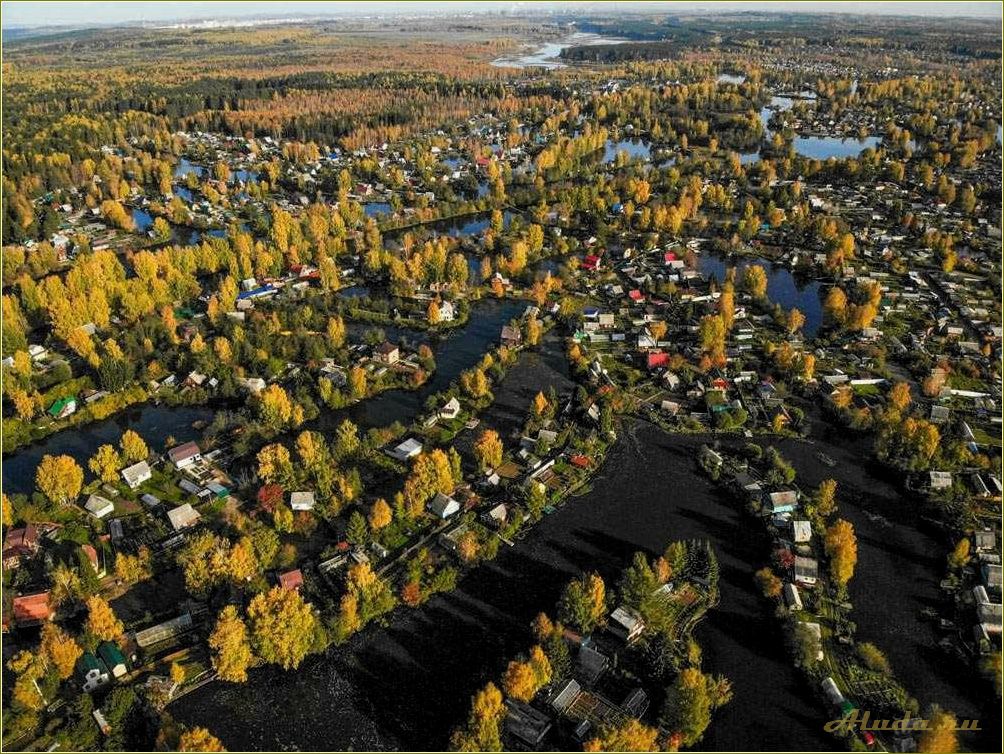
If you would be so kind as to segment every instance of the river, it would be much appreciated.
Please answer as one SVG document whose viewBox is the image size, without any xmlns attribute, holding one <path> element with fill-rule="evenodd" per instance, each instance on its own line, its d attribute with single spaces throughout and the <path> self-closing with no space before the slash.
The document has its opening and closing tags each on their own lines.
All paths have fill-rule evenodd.
<svg viewBox="0 0 1004 754">
<path fill-rule="evenodd" d="M 529 645 L 528 625 L 539 610 L 551 611 L 566 581 L 583 570 L 597 570 L 612 583 L 637 549 L 656 554 L 673 538 L 710 538 L 720 559 L 722 603 L 697 630 L 708 670 L 727 674 L 734 684 L 735 699 L 716 715 L 701 747 L 709 750 L 772 749 L 823 750 L 832 746 L 821 728 L 823 713 L 792 668 L 769 607 L 754 593 L 752 573 L 766 558 L 767 544 L 743 519 L 739 509 L 695 471 L 694 456 L 699 437 L 671 437 L 649 424 L 631 420 L 588 492 L 545 519 L 512 548 L 504 547 L 496 560 L 468 573 L 454 592 L 436 597 L 417 610 L 399 609 L 386 628 L 371 627 L 324 657 L 308 661 L 302 671 L 286 673 L 272 669 L 254 670 L 246 688 L 211 683 L 171 705 L 171 713 L 183 723 L 208 725 L 229 748 L 338 749 L 350 746 L 423 750 L 445 749 L 449 730 L 465 716 L 471 694 L 489 679 L 497 679 L 508 660 Z M 482 415 L 482 424 L 509 438 L 520 428 L 533 394 L 551 384 L 564 396 L 573 389 L 557 336 L 547 336 L 542 353 L 525 353 L 496 392 L 496 402 Z M 291 716 L 281 727 L 262 723 L 281 707 Z M 456 445 L 467 456 L 473 433 L 464 432 Z"/>
<path fill-rule="evenodd" d="M 107 419 L 82 426 L 63 430 L 4 457 L 2 465 L 2 479 L 4 492 L 8 494 L 21 493 L 30 494 L 34 488 L 35 470 L 44 455 L 70 455 L 85 469 L 88 460 L 102 444 L 118 445 L 121 435 L 130 428 L 141 435 L 153 452 L 163 452 L 168 437 L 173 437 L 178 443 L 198 438 L 201 434 L 191 425 L 198 421 L 211 421 L 214 411 L 207 407 L 172 406 L 144 404 L 138 407 L 128 408 Z"/>
<path fill-rule="evenodd" d="M 326 656 L 310 659 L 301 671 L 255 670 L 247 687 L 211 684 L 177 701 L 170 710 L 183 723 L 208 725 L 229 748 L 324 749 L 348 748 L 432 750 L 446 748 L 449 729 L 464 718 L 471 694 L 489 679 L 497 679 L 509 658 L 529 646 L 528 624 L 539 610 L 551 611 L 566 580 L 584 570 L 595 570 L 613 580 L 637 549 L 656 554 L 672 539 L 703 538 L 711 540 L 721 564 L 721 604 L 697 627 L 706 671 L 726 674 L 733 683 L 734 700 L 715 714 L 700 750 L 829 750 L 834 745 L 821 728 L 827 715 L 785 652 L 779 624 L 753 586 L 752 573 L 768 561 L 769 547 L 765 535 L 728 497 L 695 470 L 694 456 L 704 437 L 669 435 L 645 422 L 628 420 L 588 493 L 567 503 L 492 562 L 467 573 L 454 592 L 437 596 L 417 610 L 399 609 L 386 627 L 372 626 Z M 953 673 L 927 643 L 929 629 L 918 619 L 918 610 L 936 598 L 945 549 L 912 520 L 901 518 L 910 506 L 887 479 L 867 463 L 868 446 L 816 422 L 812 443 L 794 440 L 780 443 L 807 489 L 829 475 L 839 479 L 840 512 L 855 524 L 859 539 L 859 565 L 850 587 L 861 641 L 873 641 L 888 655 L 899 678 L 924 705 L 935 701 L 963 716 L 981 716 L 990 732 L 1001 729 L 990 709 L 980 709 L 980 693 L 963 672 Z M 551 384 L 564 396 L 572 389 L 557 336 L 548 335 L 541 353 L 525 353 L 496 392 L 497 401 L 482 415 L 482 424 L 509 438 L 518 432 L 533 394 Z M 825 467 L 813 457 L 820 448 L 839 461 L 835 468 Z M 262 722 L 280 708 L 289 716 L 281 727 Z M 474 432 L 464 432 L 455 444 L 467 457 Z M 865 509 L 889 516 L 891 526 L 869 516 Z"/>
</svg>

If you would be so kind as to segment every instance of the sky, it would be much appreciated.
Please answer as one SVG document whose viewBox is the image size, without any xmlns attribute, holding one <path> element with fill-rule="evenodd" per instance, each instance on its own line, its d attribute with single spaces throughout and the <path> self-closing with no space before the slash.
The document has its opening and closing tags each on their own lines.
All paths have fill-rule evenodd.
<svg viewBox="0 0 1004 754">
<path fill-rule="evenodd" d="M 299 0 L 284 2 L 138 2 L 134 1 L 116 2 L 32 2 L 24 0 L 5 0 L 2 4 L 2 25 L 6 28 L 17 26 L 86 26 L 136 22 L 169 23 L 176 21 L 255 18 L 286 19 L 308 15 L 352 15 L 359 16 L 400 13 L 463 12 L 493 12 L 564 9 L 600 9 L 608 12 L 620 10 L 649 10 L 653 12 L 705 10 L 710 11 L 760 10 L 810 12 L 833 12 L 894 15 L 959 16 L 1001 17 L 1001 2 L 916 2 L 912 1 L 878 2 L 636 2 L 601 3 L 591 2 L 474 2 L 463 0 L 448 2 L 314 2 Z"/>
</svg>

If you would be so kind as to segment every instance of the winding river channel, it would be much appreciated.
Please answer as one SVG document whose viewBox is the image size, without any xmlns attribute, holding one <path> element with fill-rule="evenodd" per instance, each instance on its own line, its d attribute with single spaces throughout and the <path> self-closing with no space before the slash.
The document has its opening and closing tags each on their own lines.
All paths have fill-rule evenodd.
<svg viewBox="0 0 1004 754">
<path fill-rule="evenodd" d="M 471 694 L 485 682 L 499 677 L 508 659 L 529 645 L 528 625 L 539 610 L 552 610 L 566 580 L 584 570 L 595 570 L 613 580 L 638 549 L 655 554 L 673 539 L 702 538 L 712 542 L 721 564 L 721 603 L 697 628 L 705 669 L 731 678 L 735 696 L 731 703 L 716 713 L 700 750 L 827 750 L 835 745 L 821 729 L 827 714 L 791 664 L 771 609 L 754 590 L 752 574 L 768 560 L 769 545 L 761 530 L 695 468 L 695 451 L 708 437 L 670 435 L 644 421 L 628 420 L 590 490 L 543 520 L 512 548 L 504 547 L 496 560 L 467 573 L 454 592 L 437 596 L 418 609 L 398 609 L 386 627 L 375 626 L 290 673 L 268 668 L 252 671 L 248 687 L 214 683 L 179 699 L 169 709 L 183 723 L 209 725 L 230 749 L 443 749 L 450 729 L 465 716 Z M 851 590 L 860 639 L 875 642 L 889 657 L 898 676 L 924 706 L 934 701 L 964 716 L 978 716 L 994 731 L 993 713 L 966 669 L 954 670 L 933 645 L 931 630 L 918 611 L 937 599 L 946 546 L 922 530 L 897 489 L 867 462 L 868 445 L 829 431 L 817 422 L 811 441 L 784 441 L 783 449 L 807 486 L 833 475 L 840 484 L 841 513 L 855 524 L 860 544 L 859 566 Z M 525 353 L 496 392 L 496 401 L 481 418 L 507 438 L 521 425 L 531 398 L 543 386 L 553 384 L 560 395 L 572 391 L 558 336 L 548 336 L 540 353 Z M 825 467 L 813 457 L 821 449 L 838 461 L 836 468 Z M 472 439 L 463 433 L 456 444 L 466 454 Z M 274 711 L 283 710 L 284 724 L 274 725 Z M 988 743 L 976 738 L 965 743 L 982 749 Z"/>
</svg>

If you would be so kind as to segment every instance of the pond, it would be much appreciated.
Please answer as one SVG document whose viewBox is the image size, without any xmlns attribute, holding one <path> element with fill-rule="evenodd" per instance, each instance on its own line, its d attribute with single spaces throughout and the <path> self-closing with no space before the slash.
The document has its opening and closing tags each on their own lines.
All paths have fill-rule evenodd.
<svg viewBox="0 0 1004 754">
<path fill-rule="evenodd" d="M 698 257 L 698 270 L 706 276 L 714 275 L 719 282 L 725 281 L 727 267 L 736 266 L 736 280 L 741 281 L 744 269 L 754 263 L 763 265 L 767 274 L 767 295 L 771 302 L 780 304 L 784 309 L 798 308 L 806 318 L 803 330 L 804 337 L 812 338 L 823 322 L 822 302 L 820 296 L 821 282 L 800 280 L 788 269 L 782 266 L 773 264 L 768 260 L 751 260 L 743 258 L 728 260 L 714 254 L 703 254 Z"/>
<path fill-rule="evenodd" d="M 133 208 L 131 214 L 136 233 L 145 233 L 153 226 L 153 217 L 146 210 L 139 208 Z"/>
<path fill-rule="evenodd" d="M 629 159 L 637 159 L 648 160 L 651 156 L 651 152 L 650 145 L 647 141 L 639 139 L 629 139 L 616 141 L 611 139 L 606 142 L 602 159 L 603 164 L 613 163 L 617 159 L 617 155 L 621 152 L 625 152 Z"/>
<path fill-rule="evenodd" d="M 809 158 L 818 160 L 839 159 L 858 156 L 865 149 L 878 147 L 882 141 L 880 137 L 870 136 L 863 139 L 822 136 L 794 136 L 793 145 L 796 153 Z M 796 101 L 796 98 L 785 96 L 772 96 L 768 105 L 761 109 L 759 114 L 766 140 L 772 138 L 773 133 L 768 124 L 774 111 L 785 111 L 791 109 Z M 753 164 L 761 159 L 759 151 L 740 153 L 740 160 L 743 165 Z M 800 97 L 797 99 L 808 99 L 808 97 Z"/>
<path fill-rule="evenodd" d="M 391 203 L 387 202 L 368 202 L 363 205 L 364 214 L 368 217 L 375 217 L 379 215 L 388 215 L 392 213 Z"/>
<path fill-rule="evenodd" d="M 205 168 L 199 165 L 192 163 L 184 157 L 182 157 L 175 169 L 173 177 L 180 178 L 186 177 L 188 174 L 193 173 L 200 178 L 205 172 Z"/>
<path fill-rule="evenodd" d="M 18 451 L 3 459 L 2 470 L 3 490 L 8 493 L 31 493 L 34 488 L 35 470 L 44 455 L 70 455 L 86 470 L 88 460 L 101 444 L 117 445 L 123 433 L 130 428 L 140 434 L 153 452 L 163 452 L 168 436 L 180 442 L 196 439 L 201 435 L 192 425 L 198 421 L 211 421 L 214 413 L 212 409 L 204 407 L 174 407 L 163 405 L 145 404 L 127 409 L 105 420 L 74 428 L 64 430 Z"/>
</svg>

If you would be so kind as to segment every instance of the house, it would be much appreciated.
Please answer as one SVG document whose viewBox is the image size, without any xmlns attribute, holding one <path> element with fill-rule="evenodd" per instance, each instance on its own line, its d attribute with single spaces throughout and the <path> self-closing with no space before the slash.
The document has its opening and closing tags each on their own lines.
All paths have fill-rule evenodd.
<svg viewBox="0 0 1004 754">
<path fill-rule="evenodd" d="M 243 378 L 238 381 L 250 392 L 255 395 L 260 393 L 267 387 L 264 378 L 252 377 L 250 378 Z"/>
<path fill-rule="evenodd" d="M 190 503 L 187 503 L 168 511 L 168 518 L 174 530 L 178 531 L 193 526 L 198 522 L 201 516 L 193 507 Z"/>
<path fill-rule="evenodd" d="M 982 552 L 994 552 L 996 549 L 996 540 L 995 533 L 991 530 L 979 530 L 974 533 L 974 546 L 977 551 Z"/>
<path fill-rule="evenodd" d="M 634 610 L 625 606 L 618 606 L 611 614 L 608 630 L 626 643 L 631 643 L 641 635 L 645 627 L 642 617 Z"/>
<path fill-rule="evenodd" d="M 439 311 L 439 322 L 452 322 L 456 316 L 456 312 L 454 304 L 449 301 L 444 300 L 439 303 L 438 309 Z"/>
<path fill-rule="evenodd" d="M 811 525 L 809 521 L 803 520 L 792 521 L 792 528 L 794 543 L 799 544 L 808 543 L 811 539 Z"/>
<path fill-rule="evenodd" d="M 388 341 L 384 341 L 374 349 L 374 359 L 379 362 L 388 365 L 392 365 L 398 362 L 400 356 L 398 347 Z"/>
<path fill-rule="evenodd" d="M 606 671 L 610 664 L 610 658 L 593 646 L 591 638 L 586 638 L 580 646 L 577 658 L 577 675 L 587 684 L 595 684 Z"/>
<path fill-rule="evenodd" d="M 49 591 L 15 597 L 12 602 L 14 622 L 19 626 L 26 626 L 37 625 L 53 618 L 54 614 L 49 602 Z"/>
<path fill-rule="evenodd" d="M 97 655 L 115 678 L 120 678 L 128 672 L 128 668 L 126 663 L 126 659 L 119 647 L 112 642 L 106 641 L 97 646 Z"/>
<path fill-rule="evenodd" d="M 186 611 L 177 617 L 156 625 L 135 632 L 134 636 L 136 644 L 141 648 L 145 648 L 173 638 L 191 629 L 193 625 L 192 615 Z"/>
<path fill-rule="evenodd" d="M 597 271 L 601 269 L 602 260 L 600 256 L 592 254 L 586 255 L 581 264 L 582 269 L 589 271 Z"/>
<path fill-rule="evenodd" d="M 198 445 L 193 440 L 170 449 L 167 454 L 169 459 L 179 471 L 201 460 L 201 452 Z"/>
<path fill-rule="evenodd" d="M 80 549 L 87 559 L 98 578 L 103 578 L 106 574 L 106 570 L 103 558 L 99 556 L 98 551 L 90 544 L 83 544 Z"/>
<path fill-rule="evenodd" d="M 102 661 L 90 652 L 85 652 L 78 661 L 77 666 L 77 671 L 82 681 L 82 691 L 89 693 L 106 685 L 110 681 L 109 671 Z"/>
<path fill-rule="evenodd" d="M 813 558 L 799 556 L 795 555 L 793 568 L 795 581 L 804 585 L 810 586 L 815 585 L 818 579 L 818 561 Z"/>
<path fill-rule="evenodd" d="M 297 491 L 290 494 L 290 506 L 293 511 L 309 511 L 313 509 L 315 505 L 315 496 L 313 491 Z"/>
<path fill-rule="evenodd" d="M 100 519 L 114 511 L 114 504 L 106 498 L 92 493 L 84 505 L 85 509 L 95 517 Z"/>
<path fill-rule="evenodd" d="M 296 569 L 279 574 L 278 579 L 278 583 L 281 588 L 288 591 L 298 591 L 303 584 L 303 576 L 300 569 Z"/>
<path fill-rule="evenodd" d="M 423 446 L 421 442 L 414 438 L 408 438 L 393 448 L 385 451 L 391 457 L 402 462 L 410 459 L 421 453 Z"/>
<path fill-rule="evenodd" d="M 504 503 L 500 503 L 482 514 L 482 520 L 486 523 L 494 526 L 500 530 L 505 525 L 508 511 Z"/>
<path fill-rule="evenodd" d="M 645 354 L 646 368 L 651 371 L 656 369 L 668 367 L 670 359 L 670 354 L 660 351 L 650 351 Z"/>
<path fill-rule="evenodd" d="M 451 552 L 456 552 L 459 546 L 458 544 L 460 539 L 470 528 L 467 523 L 460 523 L 453 527 L 447 531 L 440 533 L 437 539 L 440 545 L 445 549 Z"/>
<path fill-rule="evenodd" d="M 952 472 L 934 471 L 929 471 L 929 488 L 932 490 L 941 490 L 950 489 L 952 485 Z"/>
<path fill-rule="evenodd" d="M 9 569 L 17 567 L 22 559 L 32 557 L 38 552 L 40 545 L 38 528 L 33 524 L 28 524 L 24 527 L 8 530 L 4 540 L 3 553 L 3 569 Z"/>
<path fill-rule="evenodd" d="M 507 698 L 505 702 L 506 708 L 506 716 L 504 722 L 504 729 L 506 733 L 516 739 L 529 750 L 541 750 L 541 743 L 552 726 L 550 718 L 545 714 L 527 704 L 515 699 Z"/>
<path fill-rule="evenodd" d="M 522 340 L 522 334 L 519 328 L 511 325 L 506 325 L 502 327 L 501 334 L 501 344 L 507 346 L 519 346 Z"/>
<path fill-rule="evenodd" d="M 461 508 L 460 503 L 451 497 L 438 492 L 427 504 L 426 509 L 433 515 L 441 520 L 445 520 L 459 512 Z"/>
<path fill-rule="evenodd" d="M 101 709 L 94 709 L 92 712 L 92 716 L 102 734 L 106 736 L 110 736 L 112 732 L 112 728 L 105 717 Z"/>
<path fill-rule="evenodd" d="M 765 495 L 763 502 L 765 512 L 775 515 L 794 512 L 798 506 L 797 492 L 793 490 L 781 490 L 783 491 L 772 492 Z"/>
<path fill-rule="evenodd" d="M 785 582 L 782 590 L 782 594 L 785 604 L 789 609 L 796 610 L 801 610 L 803 607 L 799 592 L 796 585 L 790 582 Z"/>
<path fill-rule="evenodd" d="M 551 699 L 550 704 L 553 709 L 560 714 L 565 712 L 571 706 L 581 693 L 581 685 L 575 680 L 570 678 L 561 688 L 555 696 Z"/>
<path fill-rule="evenodd" d="M 61 419 L 72 415 L 77 409 L 77 404 L 76 397 L 65 397 L 55 401 L 48 410 L 48 414 L 54 419 Z"/>
<path fill-rule="evenodd" d="M 121 474 L 129 489 L 135 489 L 144 482 L 150 479 L 153 474 L 149 465 L 146 461 L 141 461 L 122 470 Z"/>
<path fill-rule="evenodd" d="M 449 420 L 456 418 L 459 414 L 461 409 L 461 405 L 459 401 L 456 397 L 452 397 L 439 411 L 438 417 Z"/>
</svg>

